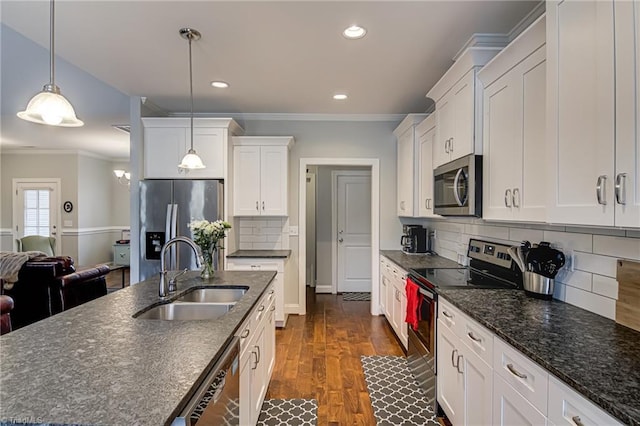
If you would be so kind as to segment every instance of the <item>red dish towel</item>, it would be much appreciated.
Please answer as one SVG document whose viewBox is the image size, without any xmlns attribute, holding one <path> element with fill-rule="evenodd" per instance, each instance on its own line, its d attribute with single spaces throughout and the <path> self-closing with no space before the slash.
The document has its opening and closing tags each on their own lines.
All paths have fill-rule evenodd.
<svg viewBox="0 0 640 426">
<path fill-rule="evenodd" d="M 408 277 L 406 280 L 406 285 L 405 289 L 407 297 L 407 309 L 405 321 L 415 330 L 419 329 L 418 328 L 418 324 L 420 317 L 419 307 L 422 302 L 423 296 L 419 291 L 419 286 Z"/>
</svg>

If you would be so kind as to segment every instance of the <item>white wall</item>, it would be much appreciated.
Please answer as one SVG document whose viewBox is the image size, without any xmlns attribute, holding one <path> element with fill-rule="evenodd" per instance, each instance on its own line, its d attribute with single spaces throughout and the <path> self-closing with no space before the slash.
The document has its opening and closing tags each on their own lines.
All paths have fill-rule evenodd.
<svg viewBox="0 0 640 426">
<path fill-rule="evenodd" d="M 515 245 L 526 239 L 533 243 L 548 241 L 563 251 L 566 255 L 572 250 L 575 255 L 574 271 L 563 268 L 556 278 L 554 297 L 611 319 L 615 319 L 615 305 L 618 295 L 618 285 L 616 279 L 616 259 L 621 258 L 640 261 L 640 231 L 566 226 L 489 222 L 480 219 L 450 218 L 423 221 L 424 225 L 436 230 L 435 250 L 439 255 L 458 261 L 458 255 L 466 254 L 466 249 L 470 238 L 479 238 Z"/>
</svg>

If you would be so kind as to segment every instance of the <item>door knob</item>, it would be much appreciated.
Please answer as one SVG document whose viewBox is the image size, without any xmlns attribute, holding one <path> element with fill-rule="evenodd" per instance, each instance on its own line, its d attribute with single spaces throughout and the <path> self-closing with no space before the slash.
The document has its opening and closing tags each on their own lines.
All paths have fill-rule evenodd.
<svg viewBox="0 0 640 426">
<path fill-rule="evenodd" d="M 339 238 L 338 241 L 340 243 L 344 242 L 343 241 L 343 238 Z"/>
</svg>

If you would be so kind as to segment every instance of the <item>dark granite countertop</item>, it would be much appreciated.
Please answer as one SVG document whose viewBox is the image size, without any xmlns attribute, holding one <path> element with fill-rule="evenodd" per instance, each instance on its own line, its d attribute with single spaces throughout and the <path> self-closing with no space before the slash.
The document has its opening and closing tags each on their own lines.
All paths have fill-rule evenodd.
<svg viewBox="0 0 640 426">
<path fill-rule="evenodd" d="M 409 269 L 420 268 L 448 269 L 463 268 L 463 266 L 453 261 L 437 255 L 415 254 L 407 254 L 400 250 L 381 250 L 380 253 L 404 269 L 408 271 Z"/>
<path fill-rule="evenodd" d="M 524 292 L 515 290 L 438 289 L 438 293 L 448 301 L 577 391 L 625 424 L 640 426 L 640 333 L 593 313 L 559 301 L 543 301 L 526 296 Z"/>
<path fill-rule="evenodd" d="M 159 300 L 157 278 L 139 283 L 2 336 L 0 340 L 0 423 L 115 425 L 168 425 L 185 405 L 208 371 L 212 367 L 276 274 L 270 271 L 256 272 L 238 272 L 220 271 L 208 282 L 203 282 L 195 271 L 178 281 L 178 290 L 173 299 L 192 287 L 223 285 L 242 285 L 250 288 L 227 314 L 215 321 L 169 321 L 134 319 L 132 315 Z"/>
<path fill-rule="evenodd" d="M 227 258 L 288 258 L 291 254 L 291 250 L 248 250 L 238 250 L 228 255 L 227 254 Z"/>
</svg>

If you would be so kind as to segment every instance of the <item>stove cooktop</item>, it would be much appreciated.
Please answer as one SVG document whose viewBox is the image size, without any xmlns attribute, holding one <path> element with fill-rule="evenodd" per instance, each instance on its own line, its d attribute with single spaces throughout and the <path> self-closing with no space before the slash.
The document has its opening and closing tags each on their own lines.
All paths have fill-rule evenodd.
<svg viewBox="0 0 640 426">
<path fill-rule="evenodd" d="M 503 288 L 512 289 L 517 288 L 517 285 L 496 278 L 485 274 L 472 268 L 445 269 L 416 268 L 418 269 L 410 269 L 410 275 L 418 280 L 418 284 L 422 284 L 432 288 L 444 288 L 448 287 L 465 288 Z"/>
</svg>

